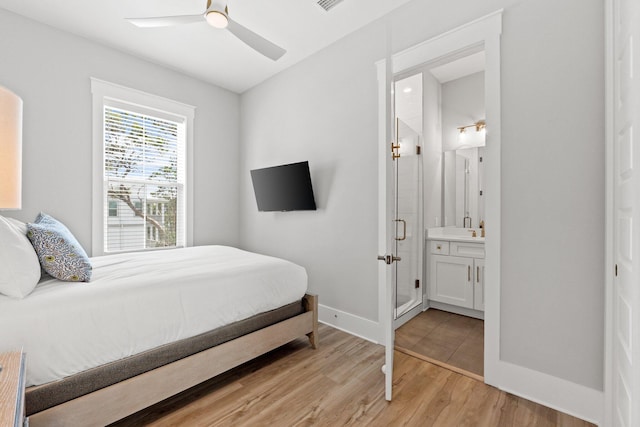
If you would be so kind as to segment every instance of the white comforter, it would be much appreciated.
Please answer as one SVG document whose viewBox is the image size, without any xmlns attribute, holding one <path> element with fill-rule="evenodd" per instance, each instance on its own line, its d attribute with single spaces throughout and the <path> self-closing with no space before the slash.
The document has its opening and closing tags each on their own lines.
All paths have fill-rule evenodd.
<svg viewBox="0 0 640 427">
<path fill-rule="evenodd" d="M 262 312 L 268 311 L 301 299 L 307 288 L 306 269 L 287 261 L 223 246 L 204 246 L 190 248 L 114 255 L 92 258 L 93 274 L 91 283 L 69 283 L 53 279 L 44 281 L 24 300 L 16 300 L 0 295 L 0 351 L 23 349 L 27 354 L 27 386 L 43 384 L 174 341 L 190 337 Z"/>
</svg>

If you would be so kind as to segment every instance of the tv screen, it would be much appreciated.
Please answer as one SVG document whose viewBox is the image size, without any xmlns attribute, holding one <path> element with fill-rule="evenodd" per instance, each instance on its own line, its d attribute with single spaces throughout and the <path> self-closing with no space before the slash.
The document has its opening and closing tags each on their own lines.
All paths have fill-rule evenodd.
<svg viewBox="0 0 640 427">
<path fill-rule="evenodd" d="M 316 210 L 316 206 L 311 182 L 308 161 L 254 170 L 250 171 L 257 203 L 258 210 L 263 212 L 274 211 Z"/>
</svg>

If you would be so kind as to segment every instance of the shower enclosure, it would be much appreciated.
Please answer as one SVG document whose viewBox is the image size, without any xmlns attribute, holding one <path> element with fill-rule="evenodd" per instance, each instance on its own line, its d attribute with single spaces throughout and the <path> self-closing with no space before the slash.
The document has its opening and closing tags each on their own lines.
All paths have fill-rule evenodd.
<svg viewBox="0 0 640 427">
<path fill-rule="evenodd" d="M 421 311 L 423 299 L 422 268 L 423 227 L 423 202 L 423 185 L 421 151 L 422 137 L 422 72 L 395 81 L 394 86 L 396 119 L 395 126 L 394 156 L 395 200 L 395 252 L 401 259 L 395 271 L 395 317 L 397 327 Z"/>
</svg>

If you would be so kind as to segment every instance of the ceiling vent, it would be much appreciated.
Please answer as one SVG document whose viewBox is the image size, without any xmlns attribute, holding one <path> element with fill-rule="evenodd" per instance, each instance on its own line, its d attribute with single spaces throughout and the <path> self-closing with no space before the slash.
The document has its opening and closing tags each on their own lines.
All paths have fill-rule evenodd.
<svg viewBox="0 0 640 427">
<path fill-rule="evenodd" d="M 320 6 L 327 12 L 334 7 L 343 1 L 344 0 L 318 0 L 317 3 Z"/>
</svg>

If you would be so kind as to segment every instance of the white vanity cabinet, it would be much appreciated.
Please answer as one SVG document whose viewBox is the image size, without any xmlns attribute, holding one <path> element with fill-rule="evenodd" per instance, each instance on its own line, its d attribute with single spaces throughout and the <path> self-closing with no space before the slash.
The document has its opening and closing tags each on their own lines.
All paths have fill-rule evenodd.
<svg viewBox="0 0 640 427">
<path fill-rule="evenodd" d="M 428 298 L 431 302 L 442 303 L 449 306 L 439 306 L 435 308 L 446 309 L 450 306 L 459 307 L 480 312 L 484 311 L 484 243 L 441 240 L 428 240 L 428 265 Z M 471 311 L 459 314 L 473 314 Z M 438 304 L 431 303 L 434 307 Z"/>
</svg>

